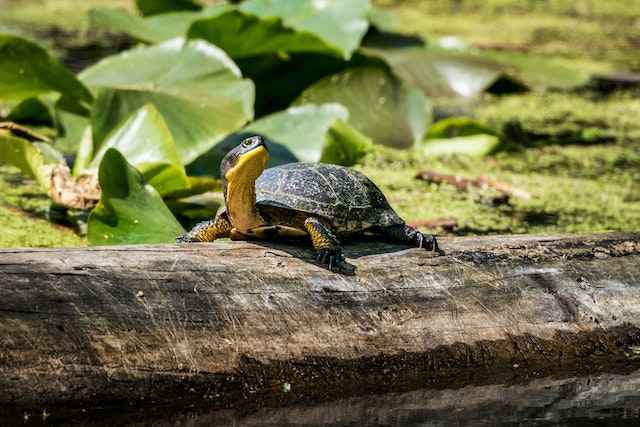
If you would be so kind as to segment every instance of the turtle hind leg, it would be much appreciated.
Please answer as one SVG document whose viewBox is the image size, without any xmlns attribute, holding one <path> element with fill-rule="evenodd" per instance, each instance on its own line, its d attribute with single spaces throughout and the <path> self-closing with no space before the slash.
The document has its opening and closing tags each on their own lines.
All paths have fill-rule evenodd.
<svg viewBox="0 0 640 427">
<path fill-rule="evenodd" d="M 437 240 L 435 236 L 422 233 L 414 228 L 404 224 L 383 228 L 380 232 L 381 236 L 387 241 L 392 242 L 404 243 L 414 247 L 423 248 L 429 251 L 433 251 L 441 255 L 446 254 L 443 250 L 439 248 Z"/>
<path fill-rule="evenodd" d="M 201 222 L 197 224 L 188 232 L 181 235 L 176 238 L 176 243 L 199 242 L 212 242 L 218 238 L 229 237 L 232 227 L 230 222 L 226 214 L 222 214 L 214 220 Z"/>
<path fill-rule="evenodd" d="M 324 266 L 328 267 L 330 271 L 346 274 L 352 274 L 356 271 L 354 266 L 346 262 L 342 249 L 338 240 L 329 228 L 316 218 L 311 217 L 304 220 L 304 226 L 311 238 L 313 246 L 317 253 L 317 261 Z"/>
</svg>

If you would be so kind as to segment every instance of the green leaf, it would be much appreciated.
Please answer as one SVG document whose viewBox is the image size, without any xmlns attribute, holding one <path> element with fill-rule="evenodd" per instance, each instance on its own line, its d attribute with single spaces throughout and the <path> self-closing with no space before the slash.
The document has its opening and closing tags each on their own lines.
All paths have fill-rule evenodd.
<svg viewBox="0 0 640 427">
<path fill-rule="evenodd" d="M 251 81 L 243 79 L 239 70 L 226 54 L 216 47 L 200 40 L 173 39 L 161 44 L 147 47 L 140 47 L 105 59 L 82 73 L 80 78 L 97 92 L 97 99 L 92 115 L 94 150 L 98 150 L 109 132 L 125 118 L 146 104 L 153 104 L 162 116 L 170 130 L 183 164 L 189 163 L 223 138 L 243 125 L 253 117 L 254 86 Z"/>
<path fill-rule="evenodd" d="M 126 10 L 122 8 L 101 8 L 92 10 L 88 13 L 93 26 L 105 27 L 112 31 L 126 33 L 139 40 L 146 42 L 161 42 L 179 36 L 185 35 L 191 23 L 199 14 L 191 12 L 179 12 L 160 15 L 154 18 L 144 18 L 132 15 Z"/>
<path fill-rule="evenodd" d="M 0 163 L 4 163 L 9 164 L 18 168 L 26 175 L 36 180 L 45 192 L 50 188 L 50 180 L 53 167 L 65 161 L 58 152 L 46 143 L 32 142 L 14 135 L 9 131 L 4 129 L 0 129 Z"/>
<path fill-rule="evenodd" d="M 50 106 L 37 98 L 27 98 L 21 102 L 12 109 L 7 117 L 8 120 L 17 123 L 38 126 L 45 126 L 54 127 L 54 120 Z"/>
<path fill-rule="evenodd" d="M 90 122 L 88 117 L 83 116 L 59 109 L 56 109 L 56 121 L 58 126 L 59 136 L 55 142 L 56 147 L 65 154 L 75 154 L 84 140 L 89 139 L 90 148 L 92 149 Z M 73 165 L 78 164 L 78 157 Z"/>
<path fill-rule="evenodd" d="M 444 139 L 428 139 L 421 143 L 419 149 L 427 155 L 435 156 L 458 155 L 465 155 L 475 157 L 484 157 L 497 151 L 501 144 L 500 139 L 494 135 L 480 134 L 470 136 L 466 136 Z"/>
<path fill-rule="evenodd" d="M 487 59 L 492 60 L 508 68 L 512 74 L 536 89 L 544 89 L 551 88 L 568 90 L 582 86 L 588 83 L 591 75 L 587 72 L 569 65 L 561 58 L 552 58 L 514 52 L 483 51 L 477 54 Z"/>
<path fill-rule="evenodd" d="M 438 121 L 432 125 L 425 136 L 426 139 L 438 139 L 460 137 L 470 136 L 480 134 L 496 135 L 496 132 L 483 124 L 467 117 L 451 117 Z"/>
<path fill-rule="evenodd" d="M 90 92 L 78 81 L 74 75 L 55 60 L 42 48 L 36 44 L 18 37 L 7 35 L 0 35 L 0 99 L 7 100 L 20 100 L 39 95 L 54 92 L 62 94 L 79 102 L 89 103 L 93 100 Z"/>
<path fill-rule="evenodd" d="M 380 7 L 372 6 L 368 13 L 368 18 L 371 26 L 380 32 L 395 33 L 401 32 L 402 28 L 400 17 L 393 12 Z"/>
<path fill-rule="evenodd" d="M 304 105 L 290 108 L 284 111 L 267 116 L 251 124 L 244 129 L 242 133 L 251 133 L 264 136 L 272 141 L 285 147 L 300 161 L 309 162 L 317 162 L 321 160 L 331 163 L 347 164 L 340 161 L 351 162 L 347 165 L 353 165 L 363 154 L 363 146 L 367 146 L 368 139 L 343 123 L 348 120 L 349 112 L 340 104 L 326 104 L 324 105 Z M 342 154 L 334 145 L 327 151 L 327 144 L 328 140 L 332 145 L 343 143 Z"/>
<path fill-rule="evenodd" d="M 103 157 L 99 170 L 99 180 L 102 191 L 100 201 L 89 217 L 88 226 L 88 240 L 91 245 L 132 244 L 153 243 L 167 243 L 174 242 L 176 237 L 184 231 L 182 227 L 171 213 L 156 190 L 145 182 L 141 173 L 128 163 L 122 154 L 113 148 L 108 150 Z"/>
<path fill-rule="evenodd" d="M 286 109 L 308 87 L 322 78 L 361 64 L 362 55 L 354 55 L 350 61 L 345 61 L 335 56 L 317 53 L 300 53 L 283 56 L 269 55 L 239 59 L 237 62 L 246 77 L 251 79 L 256 84 L 256 94 L 255 109 L 257 117 Z"/>
<path fill-rule="evenodd" d="M 264 19 L 275 18 L 281 19 L 284 26 L 295 30 L 299 32 L 312 34 L 329 45 L 337 48 L 347 60 L 358 47 L 368 27 L 369 0 L 321 0 L 246 0 L 240 6 L 241 11 Z"/>
<path fill-rule="evenodd" d="M 201 11 L 186 11 L 165 13 L 148 17 L 142 17 L 130 14 L 125 8 L 102 8 L 92 9 L 89 14 L 92 25 L 106 28 L 112 31 L 126 33 L 135 38 L 144 42 L 155 43 L 165 41 L 177 37 L 182 37 L 186 35 L 189 28 L 195 20 L 211 16 L 216 16 L 231 8 L 227 5 L 213 5 Z"/>
<path fill-rule="evenodd" d="M 147 104 L 135 112 L 111 133 L 96 152 L 89 166 L 90 170 L 97 171 L 106 152 L 112 148 L 117 149 L 127 160 L 131 164 L 141 172 L 146 182 L 154 187 L 161 194 L 166 194 L 189 188 L 189 183 L 169 130 L 157 109 L 152 104 Z"/>
<path fill-rule="evenodd" d="M 285 27 L 278 18 L 263 19 L 234 9 L 219 16 L 195 21 L 191 26 L 187 34 L 190 39 L 204 39 L 222 49 L 235 59 L 280 52 L 314 52 L 329 53 L 338 56 L 344 56 L 340 50 L 311 34 L 301 32 Z"/>
<path fill-rule="evenodd" d="M 433 48 L 380 49 L 372 48 L 364 48 L 360 50 L 365 54 L 385 60 L 390 66 L 395 74 L 408 83 L 420 88 L 426 94 L 433 97 L 475 97 L 483 92 L 500 93 L 510 93 L 526 91 L 529 87 L 539 89 L 553 88 L 564 89 L 572 89 L 586 84 L 589 79 L 589 73 L 568 66 L 559 58 L 550 59 L 517 53 L 486 51 L 455 51 Z"/>
<path fill-rule="evenodd" d="M 315 162 L 320 161 L 345 165 L 353 165 L 368 152 L 371 144 L 370 140 L 345 123 L 348 118 L 348 111 L 340 104 L 327 104 L 323 105 L 306 105 L 290 108 L 284 111 L 267 116 L 249 125 L 240 132 L 230 136 L 188 167 L 189 174 L 219 176 L 219 166 L 224 155 L 248 136 L 260 135 L 265 138 L 270 154 L 269 167 L 298 161 Z"/>
<path fill-rule="evenodd" d="M 432 97 L 475 97 L 488 90 L 495 85 L 500 84 L 505 88 L 504 92 L 519 92 L 527 89 L 524 84 L 509 76 L 505 67 L 491 60 L 458 52 L 452 52 L 432 51 L 422 48 L 381 49 L 373 48 L 363 48 L 361 52 L 382 59 L 388 63 L 394 74 L 408 84 L 420 89 L 426 95 Z"/>
<path fill-rule="evenodd" d="M 136 0 L 136 4 L 141 13 L 146 16 L 178 11 L 192 11 L 201 9 L 201 6 L 190 0 Z"/>
<path fill-rule="evenodd" d="M 295 103 L 300 104 L 314 103 L 318 104 L 336 102 L 346 106 L 349 112 L 349 123 L 359 131 L 372 138 L 373 142 L 397 148 L 406 148 L 422 140 L 430 118 L 430 103 L 420 91 L 404 84 L 382 67 L 361 67 L 352 69 L 324 78 L 303 92 Z"/>
</svg>

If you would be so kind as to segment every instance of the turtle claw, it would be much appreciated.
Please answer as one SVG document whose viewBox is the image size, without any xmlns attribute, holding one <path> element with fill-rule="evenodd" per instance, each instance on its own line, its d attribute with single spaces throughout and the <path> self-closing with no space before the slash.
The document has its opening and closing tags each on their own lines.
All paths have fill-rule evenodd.
<svg viewBox="0 0 640 427">
<path fill-rule="evenodd" d="M 428 251 L 432 251 L 437 253 L 439 255 L 445 255 L 444 250 L 440 249 L 435 235 L 425 235 L 417 230 L 415 235 L 416 244 L 418 248 L 423 248 Z"/>
<path fill-rule="evenodd" d="M 347 262 L 346 261 L 343 254 L 339 251 L 328 249 L 322 249 L 318 251 L 316 259 L 318 263 L 326 267 L 331 271 L 337 273 L 348 275 L 353 275 L 356 269 L 353 265 Z"/>
</svg>

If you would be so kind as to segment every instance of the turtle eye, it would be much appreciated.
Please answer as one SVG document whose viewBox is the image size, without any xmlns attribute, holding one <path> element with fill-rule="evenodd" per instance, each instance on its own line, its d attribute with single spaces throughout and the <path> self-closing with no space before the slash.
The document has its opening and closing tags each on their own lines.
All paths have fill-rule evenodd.
<svg viewBox="0 0 640 427">
<path fill-rule="evenodd" d="M 246 148 L 250 147 L 253 143 L 253 140 L 251 139 L 247 139 L 242 142 L 242 146 Z"/>
</svg>

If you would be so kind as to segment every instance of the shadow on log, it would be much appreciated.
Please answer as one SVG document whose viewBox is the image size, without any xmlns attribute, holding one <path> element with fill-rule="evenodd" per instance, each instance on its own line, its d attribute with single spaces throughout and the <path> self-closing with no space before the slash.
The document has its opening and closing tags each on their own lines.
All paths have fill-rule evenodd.
<svg viewBox="0 0 640 427">
<path fill-rule="evenodd" d="M 640 235 L 609 234 L 590 236 L 520 236 L 441 239 L 447 256 L 437 257 L 427 251 L 384 245 L 360 244 L 346 247 L 346 255 L 359 271 L 350 277 L 333 274 L 312 264 L 313 253 L 306 248 L 231 242 L 206 244 L 68 249 L 0 250 L 0 404 L 24 407 L 69 403 L 88 405 L 142 400 L 164 402 L 194 401 L 200 399 L 215 407 L 225 407 L 241 399 L 260 401 L 256 405 L 277 405 L 309 399 L 325 399 L 367 391 L 498 383 L 506 375 L 536 376 L 570 369 L 630 362 L 640 342 Z M 285 392 L 289 385 L 296 393 Z"/>
</svg>

